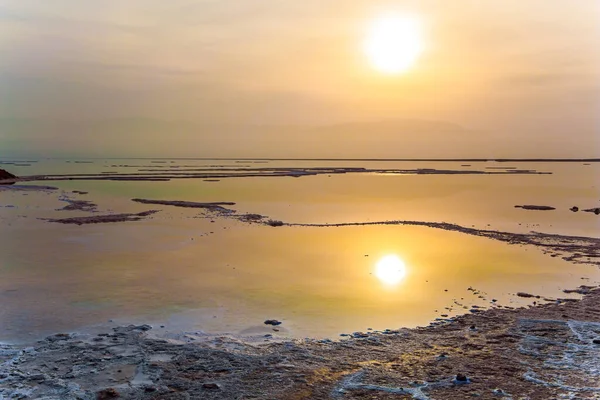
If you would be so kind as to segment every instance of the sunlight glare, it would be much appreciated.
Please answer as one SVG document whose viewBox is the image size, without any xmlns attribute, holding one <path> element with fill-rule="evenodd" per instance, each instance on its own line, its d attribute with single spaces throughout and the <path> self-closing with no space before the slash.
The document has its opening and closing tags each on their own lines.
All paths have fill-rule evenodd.
<svg viewBox="0 0 600 400">
<path fill-rule="evenodd" d="M 393 285 L 399 283 L 403 279 L 406 274 L 406 268 L 404 262 L 400 258 L 395 255 L 387 255 L 382 258 L 377 262 L 375 272 L 376 277 L 381 281 L 386 284 Z"/>
<path fill-rule="evenodd" d="M 391 74 L 404 72 L 414 65 L 422 51 L 422 42 L 420 25 L 418 20 L 414 17 L 403 15 L 386 15 L 371 22 L 364 45 L 364 50 L 367 57 L 372 66 L 381 72 Z"/>
</svg>

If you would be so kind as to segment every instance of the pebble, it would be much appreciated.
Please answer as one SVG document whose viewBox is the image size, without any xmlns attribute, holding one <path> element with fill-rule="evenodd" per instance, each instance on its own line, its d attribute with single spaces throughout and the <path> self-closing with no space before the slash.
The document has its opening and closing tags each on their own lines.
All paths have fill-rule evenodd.
<svg viewBox="0 0 600 400">
<path fill-rule="evenodd" d="M 274 319 L 270 319 L 263 322 L 265 323 L 263 324 L 276 326 L 282 324 L 282 322 Z"/>
<path fill-rule="evenodd" d="M 218 384 L 214 383 L 205 383 L 201 386 L 205 389 L 215 390 L 219 390 L 220 388 Z"/>
</svg>

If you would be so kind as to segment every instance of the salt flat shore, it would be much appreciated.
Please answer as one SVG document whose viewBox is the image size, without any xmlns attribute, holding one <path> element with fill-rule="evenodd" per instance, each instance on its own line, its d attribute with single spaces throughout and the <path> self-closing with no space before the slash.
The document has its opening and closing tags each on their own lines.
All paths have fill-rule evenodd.
<svg viewBox="0 0 600 400">
<path fill-rule="evenodd" d="M 46 399 L 262 399 L 470 399 L 475 397 L 483 399 L 596 399 L 600 397 L 600 289 L 588 289 L 582 300 L 565 300 L 537 306 L 512 310 L 492 309 L 451 319 L 443 323 L 421 328 L 355 333 L 340 341 L 323 340 L 251 341 L 226 336 L 203 339 L 191 333 L 160 337 L 149 325 L 116 327 L 96 334 L 58 333 L 28 346 L 0 345 L 0 399 L 32 398 Z"/>
</svg>

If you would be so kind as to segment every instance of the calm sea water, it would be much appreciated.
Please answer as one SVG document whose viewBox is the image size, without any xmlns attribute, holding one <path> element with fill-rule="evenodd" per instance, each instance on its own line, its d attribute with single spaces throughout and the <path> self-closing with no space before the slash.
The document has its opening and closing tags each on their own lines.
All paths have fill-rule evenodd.
<svg viewBox="0 0 600 400">
<path fill-rule="evenodd" d="M 57 181 L 41 183 L 59 187 L 57 192 L 0 191 L 0 340 L 28 340 L 50 332 L 75 330 L 112 320 L 119 322 L 154 322 L 165 330 L 200 330 L 210 333 L 274 333 L 262 321 L 273 318 L 284 322 L 277 334 L 296 337 L 336 337 L 343 332 L 425 325 L 437 317 L 465 313 L 473 305 L 490 307 L 492 298 L 502 305 L 517 306 L 528 302 L 513 295 L 520 290 L 546 296 L 567 297 L 561 290 L 600 281 L 600 273 L 596 267 L 572 264 L 543 254 L 537 248 L 513 246 L 483 238 L 423 227 L 403 226 L 361 226 L 332 228 L 259 226 L 216 217 L 205 218 L 202 210 L 132 203 L 131 198 L 198 201 L 232 201 L 239 212 L 257 213 L 288 222 L 325 223 L 380 221 L 394 219 L 457 223 L 464 226 L 513 232 L 541 232 L 598 237 L 600 216 L 567 210 L 573 205 L 583 208 L 600 207 L 600 163 L 516 163 L 352 161 L 275 161 L 257 163 L 213 160 L 98 160 L 77 163 L 60 160 L 41 160 L 28 166 L 0 165 L 18 175 L 122 172 L 130 173 L 145 169 L 180 169 L 222 165 L 229 167 L 355 167 L 404 169 L 425 168 L 496 171 L 505 167 L 553 172 L 549 175 L 469 175 L 351 174 L 292 177 L 235 177 L 209 183 L 200 179 L 179 179 L 163 182 L 99 181 Z M 91 215 L 80 211 L 56 211 L 65 205 L 60 195 L 96 202 L 100 213 L 162 210 L 151 218 L 136 222 L 76 226 L 51 223 L 38 218 Z M 405 275 L 396 283 L 377 276 L 376 266 L 381 259 L 394 254 L 405 264 Z M 530 211 L 514 208 L 518 204 L 551 205 L 556 211 Z M 87 195 L 72 194 L 72 190 L 88 191 Z"/>
</svg>

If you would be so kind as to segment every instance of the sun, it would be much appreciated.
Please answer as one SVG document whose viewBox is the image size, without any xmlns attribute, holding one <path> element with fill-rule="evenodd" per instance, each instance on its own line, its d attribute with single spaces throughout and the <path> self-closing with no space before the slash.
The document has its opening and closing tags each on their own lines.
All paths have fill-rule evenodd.
<svg viewBox="0 0 600 400">
<path fill-rule="evenodd" d="M 400 282 L 404 277 L 406 273 L 406 268 L 404 262 L 400 258 L 395 255 L 388 255 L 381 258 L 377 263 L 375 269 L 375 276 L 381 281 L 386 284 L 394 285 Z"/>
<path fill-rule="evenodd" d="M 418 19 L 412 16 L 404 15 L 385 15 L 372 21 L 369 27 L 364 43 L 364 51 L 371 65 L 376 69 L 383 73 L 394 74 L 405 72 L 413 66 L 422 52 L 423 47 L 421 33 L 421 27 Z"/>
</svg>

